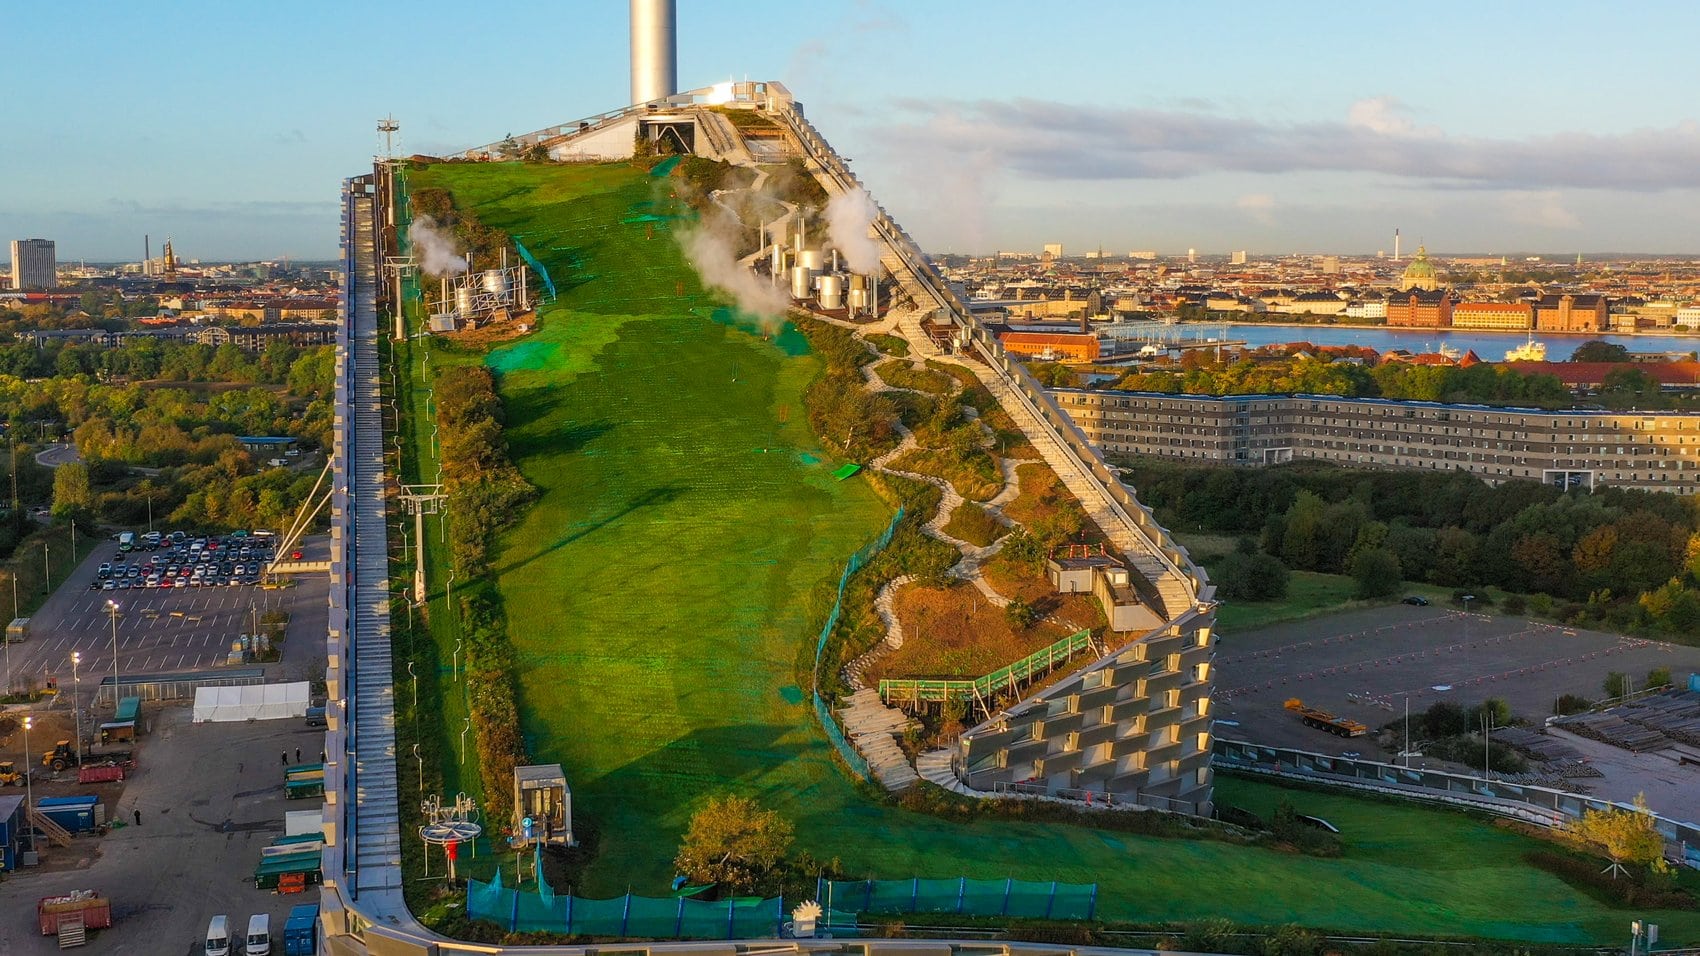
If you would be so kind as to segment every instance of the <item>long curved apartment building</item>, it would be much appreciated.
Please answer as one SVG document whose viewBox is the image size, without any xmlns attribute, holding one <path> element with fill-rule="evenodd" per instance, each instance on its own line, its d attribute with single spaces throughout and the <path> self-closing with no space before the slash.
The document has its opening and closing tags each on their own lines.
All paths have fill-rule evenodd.
<svg viewBox="0 0 1700 956">
<path fill-rule="evenodd" d="M 1700 492 L 1700 413 L 1535 409 L 1306 395 L 1209 396 L 1058 388 L 1051 395 L 1093 444 L 1108 454 L 1148 455 L 1242 465 L 1274 464 L 1297 460 L 1315 460 L 1355 466 L 1467 471 L 1493 483 L 1517 478 L 1588 490 L 1606 485 L 1685 494 Z"/>
</svg>

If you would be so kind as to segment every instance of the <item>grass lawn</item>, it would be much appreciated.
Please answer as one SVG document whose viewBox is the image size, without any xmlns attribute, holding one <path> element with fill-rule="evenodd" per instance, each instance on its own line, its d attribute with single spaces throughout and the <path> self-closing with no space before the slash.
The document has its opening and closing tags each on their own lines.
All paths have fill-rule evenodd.
<svg viewBox="0 0 1700 956">
<path fill-rule="evenodd" d="M 513 459 L 542 495 L 501 541 L 492 565 L 520 662 L 520 704 L 531 757 L 563 764 L 574 793 L 575 824 L 596 836 L 599 852 L 574 890 L 589 896 L 665 895 L 679 836 L 694 806 L 715 793 L 740 791 L 783 813 L 796 827 L 797 846 L 857 877 L 1011 877 L 1098 883 L 1103 918 L 1160 923 L 1223 915 L 1243 923 L 1298 922 L 1364 931 L 1477 934 L 1580 942 L 1618 940 L 1629 917 L 1519 861 L 1532 841 L 1444 812 L 1295 793 L 1293 802 L 1347 829 L 1347 854 L 1322 860 L 1210 842 L 1153 839 L 1076 826 L 1000 820 L 953 821 L 896 809 L 853 785 L 814 726 L 797 676 L 823 609 L 808 607 L 807 591 L 838 574 L 845 557 L 886 525 L 888 510 L 861 481 L 835 482 L 806 425 L 799 395 L 820 367 L 789 336 L 743 324 L 704 293 L 673 242 L 666 183 L 633 166 L 439 165 L 410 174 L 414 184 L 449 187 L 489 225 L 516 234 L 548 266 L 562 294 L 530 337 L 494 350 Z M 1274 805 L 1273 788 L 1258 782 L 1224 780 L 1221 799 L 1256 810 Z M 1672 939 L 1700 938 L 1693 914 L 1635 913 L 1658 920 Z M 1296 581 L 1294 603 L 1323 604 L 1326 588 Z M 481 852 L 472 872 L 487 876 L 491 859 Z M 451 751 L 459 720 L 444 721 Z M 428 447 L 429 426 L 412 435 Z"/>
</svg>

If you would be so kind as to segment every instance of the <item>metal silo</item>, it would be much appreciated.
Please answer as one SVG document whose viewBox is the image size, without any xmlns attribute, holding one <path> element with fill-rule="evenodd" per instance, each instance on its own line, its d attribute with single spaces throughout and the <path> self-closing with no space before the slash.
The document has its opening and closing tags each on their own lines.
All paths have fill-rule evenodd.
<svg viewBox="0 0 1700 956">
<path fill-rule="evenodd" d="M 807 266 L 800 264 L 792 267 L 790 272 L 791 282 L 791 294 L 794 299 L 806 299 L 811 297 L 814 274 L 813 270 Z"/>
<path fill-rule="evenodd" d="M 843 307 L 844 291 L 844 279 L 842 275 L 828 273 L 820 276 L 818 285 L 820 307 L 827 310 L 835 310 Z"/>
</svg>

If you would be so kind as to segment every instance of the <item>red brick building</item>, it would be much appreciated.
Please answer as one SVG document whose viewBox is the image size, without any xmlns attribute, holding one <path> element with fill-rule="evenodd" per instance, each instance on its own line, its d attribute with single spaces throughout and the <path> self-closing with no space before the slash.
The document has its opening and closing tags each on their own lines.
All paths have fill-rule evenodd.
<svg viewBox="0 0 1700 956">
<path fill-rule="evenodd" d="M 1443 291 L 1431 291 L 1413 289 L 1389 295 L 1387 303 L 1387 323 L 1388 327 L 1447 328 L 1452 327 L 1453 303 L 1450 293 Z"/>
<path fill-rule="evenodd" d="M 1102 352 L 1098 338 L 1094 335 L 1085 333 L 1048 333 L 1011 331 L 1000 334 L 999 339 L 1005 350 L 1016 355 L 1048 361 L 1073 362 L 1089 362 L 1097 360 Z"/>
<path fill-rule="evenodd" d="M 1542 331 L 1595 332 L 1607 329 L 1608 317 L 1608 305 L 1605 297 L 1601 295 L 1584 295 L 1565 294 L 1557 296 L 1547 296 L 1535 306 L 1535 328 Z"/>
</svg>

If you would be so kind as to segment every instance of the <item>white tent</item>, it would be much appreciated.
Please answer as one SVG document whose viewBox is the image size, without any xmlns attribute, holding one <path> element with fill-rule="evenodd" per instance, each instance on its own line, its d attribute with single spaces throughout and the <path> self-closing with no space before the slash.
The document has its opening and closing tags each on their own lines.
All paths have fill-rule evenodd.
<svg viewBox="0 0 1700 956">
<path fill-rule="evenodd" d="M 197 687 L 192 719 L 194 723 L 260 720 L 305 716 L 309 703 L 310 684 L 306 682 L 230 686 Z"/>
</svg>

